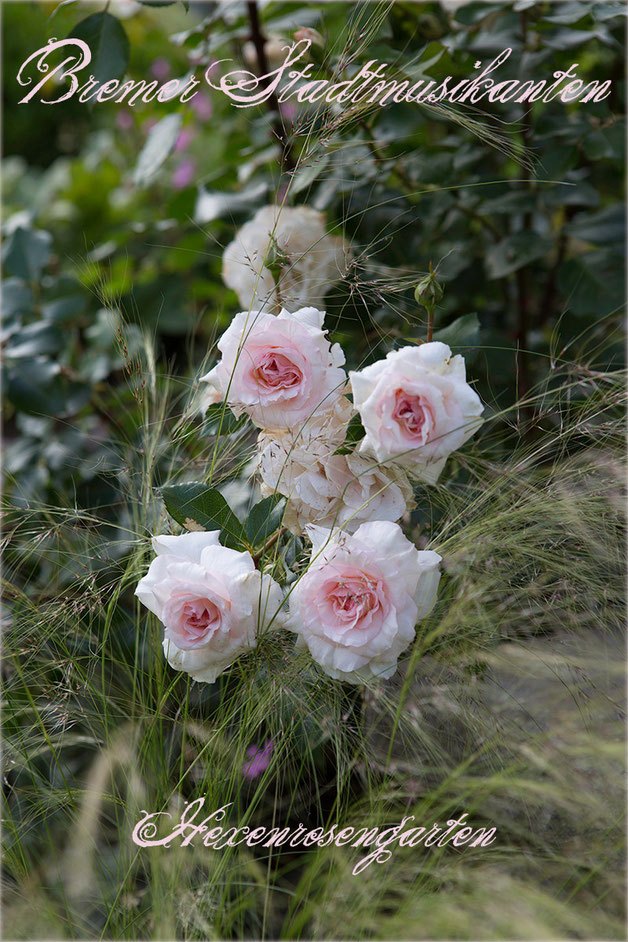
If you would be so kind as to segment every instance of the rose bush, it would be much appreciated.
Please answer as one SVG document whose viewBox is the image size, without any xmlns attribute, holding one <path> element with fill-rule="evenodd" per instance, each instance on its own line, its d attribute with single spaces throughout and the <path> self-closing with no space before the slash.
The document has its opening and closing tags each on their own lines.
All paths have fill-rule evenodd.
<svg viewBox="0 0 628 942">
<path fill-rule="evenodd" d="M 282 593 L 280 587 L 271 577 L 257 571 L 250 554 L 229 549 L 219 544 L 219 531 L 185 533 L 178 536 L 162 535 L 153 537 L 152 542 L 156 555 L 146 575 L 139 581 L 135 593 L 141 601 L 164 625 L 164 652 L 171 666 L 177 670 L 187 672 L 194 680 L 212 683 L 240 655 L 255 646 L 257 634 L 274 619 L 281 622 Z"/>
<path fill-rule="evenodd" d="M 448 456 L 472 436 L 478 428 L 483 407 L 478 394 L 467 384 L 464 358 L 459 355 L 453 356 L 449 347 L 442 342 L 431 342 L 416 346 L 410 346 L 388 353 L 386 358 L 349 375 L 355 404 L 366 432 L 360 451 L 374 455 L 380 462 L 392 459 L 412 469 L 416 476 L 428 483 L 436 483 Z"/>
<path fill-rule="evenodd" d="M 218 364 L 202 378 L 218 390 L 236 415 L 246 412 L 260 428 L 289 429 L 300 423 L 305 423 L 316 412 L 321 415 L 335 408 L 346 384 L 346 375 L 342 367 L 346 359 L 339 344 L 331 345 L 323 328 L 325 313 L 313 307 L 305 307 L 291 313 L 284 309 L 277 315 L 256 311 L 238 313 L 217 344 L 223 356 Z"/>
<path fill-rule="evenodd" d="M 314 659 L 329 676 L 352 683 L 364 683 L 369 677 L 388 678 L 394 673 L 399 655 L 414 640 L 416 622 L 428 614 L 434 604 L 440 575 L 439 570 L 440 556 L 432 551 L 418 551 L 395 523 L 379 521 L 362 524 L 352 536 L 340 530 L 311 526 L 306 529 L 313 543 L 310 566 L 292 589 L 289 600 L 289 627 L 299 635 L 299 642 L 306 645 Z"/>
</svg>

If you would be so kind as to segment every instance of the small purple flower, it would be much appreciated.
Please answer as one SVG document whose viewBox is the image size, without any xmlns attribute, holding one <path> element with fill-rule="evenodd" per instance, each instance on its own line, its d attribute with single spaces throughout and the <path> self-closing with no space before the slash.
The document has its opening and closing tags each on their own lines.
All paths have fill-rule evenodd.
<svg viewBox="0 0 628 942">
<path fill-rule="evenodd" d="M 206 120 L 210 118 L 213 112 L 213 108 L 212 101 L 206 93 L 202 92 L 197 92 L 190 100 L 190 105 L 199 119 Z"/>
<path fill-rule="evenodd" d="M 117 127 L 124 131 L 128 131 L 133 127 L 134 121 L 132 113 L 128 110 L 122 110 L 117 112 L 115 120 Z"/>
<path fill-rule="evenodd" d="M 190 128 L 183 128 L 178 135 L 174 148 L 175 152 L 180 152 L 185 151 L 195 136 L 194 130 Z"/>
<path fill-rule="evenodd" d="M 154 77 L 160 81 L 165 80 L 170 75 L 171 67 L 169 61 L 164 57 L 158 57 L 153 63 L 151 67 L 151 72 Z"/>
<path fill-rule="evenodd" d="M 196 161 L 192 159 L 185 159 L 176 167 L 172 175 L 172 186 L 177 189 L 182 189 L 186 187 L 193 181 L 196 170 Z"/>
<path fill-rule="evenodd" d="M 274 744 L 271 739 L 267 739 L 263 748 L 256 745 L 249 746 L 246 752 L 248 760 L 243 766 L 242 773 L 246 779 L 254 779 L 262 773 L 268 768 L 274 748 Z"/>
</svg>

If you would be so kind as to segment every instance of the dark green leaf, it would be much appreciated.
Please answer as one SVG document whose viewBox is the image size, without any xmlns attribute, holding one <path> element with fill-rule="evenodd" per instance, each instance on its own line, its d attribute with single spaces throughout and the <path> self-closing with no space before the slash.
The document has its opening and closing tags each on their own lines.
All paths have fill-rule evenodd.
<svg viewBox="0 0 628 942">
<path fill-rule="evenodd" d="M 568 310 L 574 314 L 596 319 L 621 309 L 624 303 L 624 265 L 623 250 L 613 250 L 605 248 L 569 259 L 560 268 L 558 279 L 559 290 L 564 294 Z"/>
<path fill-rule="evenodd" d="M 143 186 L 149 183 L 157 173 L 162 165 L 173 149 L 179 133 L 182 118 L 180 113 L 174 113 L 166 116 L 151 129 L 138 159 L 134 174 L 134 180 L 137 186 Z"/>
<path fill-rule="evenodd" d="M 18 314 L 27 314 L 31 312 L 34 304 L 34 297 L 31 289 L 21 278 L 8 278 L 3 281 L 2 286 L 2 306 L 4 318 Z"/>
<path fill-rule="evenodd" d="M 224 401 L 210 405 L 205 414 L 202 430 L 202 435 L 216 435 L 220 430 L 220 434 L 231 434 L 243 427 L 247 420 L 247 415 L 236 417 Z"/>
<path fill-rule="evenodd" d="M 6 357 L 15 359 L 35 357 L 46 354 L 58 353 L 64 347 L 64 333 L 58 328 L 45 322 L 40 321 L 23 327 L 12 336 L 6 348 Z"/>
<path fill-rule="evenodd" d="M 591 4 L 583 2 L 571 2 L 568 1 L 555 6 L 554 10 L 547 13 L 544 17 L 545 22 L 559 24 L 574 24 L 582 19 L 591 12 Z"/>
<path fill-rule="evenodd" d="M 477 346 L 479 339 L 480 323 L 476 313 L 469 313 L 458 318 L 446 327 L 434 332 L 433 336 L 433 340 L 445 343 L 452 348 L 455 352 L 461 348 L 473 347 Z"/>
<path fill-rule="evenodd" d="M 89 400 L 90 390 L 86 384 L 68 378 L 57 363 L 43 357 L 39 357 L 28 361 L 23 361 L 18 364 L 9 364 L 7 368 L 7 395 L 17 410 L 33 415 L 64 416 L 74 414 Z"/>
<path fill-rule="evenodd" d="M 488 277 L 492 279 L 505 277 L 535 260 L 541 258 L 549 252 L 553 246 L 553 240 L 529 231 L 521 231 L 506 238 L 496 245 L 487 253 L 486 262 Z"/>
<path fill-rule="evenodd" d="M 30 282 L 38 281 L 42 270 L 50 259 L 52 240 L 50 235 L 47 231 L 27 229 L 19 227 L 13 232 L 6 245 L 3 257 L 6 272 Z"/>
<path fill-rule="evenodd" d="M 246 544 L 246 535 L 241 524 L 220 492 L 215 488 L 200 482 L 192 482 L 176 485 L 167 485 L 161 488 L 161 494 L 167 510 L 177 522 L 190 529 L 194 529 L 194 523 L 206 530 L 220 530 L 223 544 L 228 547 L 241 550 Z"/>
<path fill-rule="evenodd" d="M 484 200 L 478 207 L 478 213 L 483 216 L 485 215 L 522 213 L 530 211 L 533 201 L 530 194 L 521 190 L 508 192 L 495 198 Z"/>
<path fill-rule="evenodd" d="M 615 204 L 596 213 L 576 217 L 572 223 L 565 227 L 565 231 L 572 237 L 585 241 L 602 245 L 603 244 L 622 243 L 625 237 L 626 215 L 624 206 L 620 204 Z"/>
<path fill-rule="evenodd" d="M 586 136 L 583 143 L 583 148 L 586 155 L 589 159 L 595 161 L 613 156 L 613 149 L 606 135 L 601 130 L 595 130 Z"/>
<path fill-rule="evenodd" d="M 77 294 L 66 297 L 59 298 L 47 303 L 42 306 L 42 312 L 44 319 L 55 323 L 64 324 L 69 323 L 77 319 L 84 311 L 86 304 L 86 298 L 81 295 Z"/>
<path fill-rule="evenodd" d="M 245 524 L 247 537 L 251 546 L 265 543 L 281 524 L 285 506 L 285 498 L 280 494 L 273 494 L 257 503 L 250 511 Z"/>
<path fill-rule="evenodd" d="M 344 443 L 333 453 L 336 455 L 350 454 L 354 449 L 355 444 L 363 439 L 366 433 L 361 421 L 360 415 L 357 412 L 351 419 L 348 425 Z"/>
<path fill-rule="evenodd" d="M 74 29 L 70 35 L 83 41 L 89 46 L 92 56 L 89 68 L 90 72 L 100 84 L 113 79 L 120 79 L 124 74 L 129 63 L 130 47 L 129 40 L 121 23 L 117 18 L 106 12 L 99 12 L 91 15 L 79 23 Z"/>
</svg>

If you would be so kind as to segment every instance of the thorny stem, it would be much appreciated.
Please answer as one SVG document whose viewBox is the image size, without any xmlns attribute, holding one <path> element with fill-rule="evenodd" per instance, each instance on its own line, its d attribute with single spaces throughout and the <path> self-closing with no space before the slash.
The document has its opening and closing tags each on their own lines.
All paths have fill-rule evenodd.
<svg viewBox="0 0 628 942">
<path fill-rule="evenodd" d="M 248 16 L 251 30 L 250 38 L 255 48 L 260 76 L 260 83 L 263 87 L 267 87 L 270 81 L 267 77 L 270 71 L 265 49 L 266 37 L 263 35 L 256 2 L 247 2 Z M 270 110 L 274 112 L 276 116 L 273 125 L 273 133 L 281 146 L 281 166 L 283 171 L 291 171 L 295 169 L 295 162 L 285 128 L 283 123 L 278 99 L 274 92 L 267 99 Z"/>
</svg>

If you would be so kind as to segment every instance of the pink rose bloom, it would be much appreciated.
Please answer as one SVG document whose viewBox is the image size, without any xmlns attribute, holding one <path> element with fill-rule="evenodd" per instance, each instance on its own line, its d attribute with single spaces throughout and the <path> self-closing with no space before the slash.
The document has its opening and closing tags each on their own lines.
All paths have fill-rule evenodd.
<svg viewBox="0 0 628 942">
<path fill-rule="evenodd" d="M 236 315 L 218 343 L 222 358 L 214 369 L 200 379 L 210 382 L 217 389 L 236 415 L 247 413 L 258 427 L 268 429 L 286 429 L 307 421 L 314 413 L 321 414 L 333 410 L 345 386 L 346 375 L 342 367 L 344 355 L 338 344 L 331 345 L 323 328 L 324 312 L 308 307 L 290 313 L 284 309 L 277 315 L 257 311 L 243 312 Z"/>
<path fill-rule="evenodd" d="M 246 752 L 247 760 L 244 765 L 242 772 L 245 778 L 253 779 L 260 775 L 268 768 L 274 748 L 274 744 L 271 739 L 267 739 L 263 748 L 255 745 L 249 747 Z"/>
<path fill-rule="evenodd" d="M 441 557 L 433 551 L 419 551 L 407 540 L 397 523 L 379 521 L 362 524 L 352 537 L 343 531 L 310 526 L 306 529 L 312 541 L 311 565 L 291 589 L 288 627 L 299 635 L 298 645 L 306 644 L 313 658 L 329 676 L 353 683 L 363 683 L 371 677 L 388 678 L 395 672 L 398 657 L 414 640 L 416 623 L 428 614 L 435 601 L 440 576 L 439 565 Z"/>
<path fill-rule="evenodd" d="M 386 358 L 358 372 L 350 372 L 350 380 L 355 404 L 367 434 L 359 450 L 373 455 L 380 461 L 392 459 L 412 470 L 416 476 L 429 483 L 435 483 L 449 454 L 457 449 L 477 431 L 483 407 L 479 397 L 466 381 L 465 364 L 462 355 L 452 356 L 450 348 L 444 343 L 433 342 L 415 346 L 409 346 L 389 353 Z"/>
<path fill-rule="evenodd" d="M 156 615 L 165 627 L 163 647 L 167 660 L 175 669 L 189 673 L 194 680 L 212 683 L 239 655 L 255 646 L 257 634 L 275 617 L 281 622 L 283 617 L 278 613 L 282 603 L 281 588 L 267 575 L 263 575 L 256 569 L 249 553 L 231 550 L 219 544 L 218 531 L 188 533 L 178 536 L 163 535 L 154 537 L 152 543 L 157 556 L 151 563 L 147 574 L 139 582 L 135 593 L 143 604 Z"/>
</svg>

